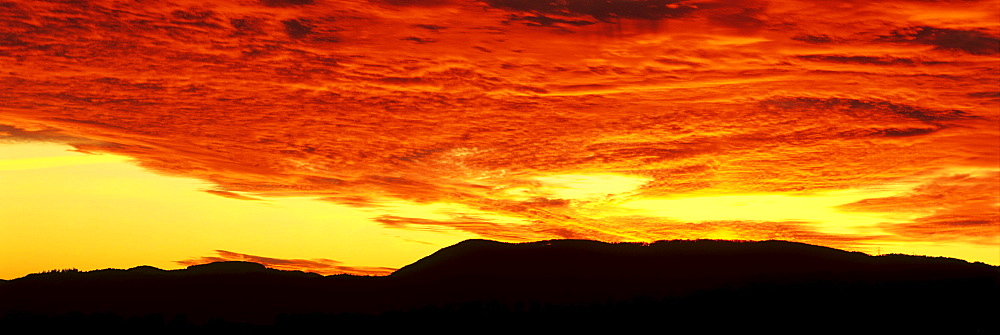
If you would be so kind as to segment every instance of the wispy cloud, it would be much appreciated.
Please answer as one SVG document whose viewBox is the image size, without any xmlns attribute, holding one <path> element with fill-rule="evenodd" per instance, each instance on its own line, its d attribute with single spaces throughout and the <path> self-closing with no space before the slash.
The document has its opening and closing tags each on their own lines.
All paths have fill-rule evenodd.
<svg viewBox="0 0 1000 335">
<path fill-rule="evenodd" d="M 265 257 L 245 254 L 221 250 L 216 250 L 217 256 L 208 256 L 179 261 L 175 262 L 178 264 L 188 266 L 217 262 L 230 261 L 244 261 L 258 263 L 270 268 L 289 271 L 300 271 L 316 273 L 326 275 L 347 274 L 373 276 L 382 276 L 390 274 L 397 269 L 392 268 L 380 267 L 351 266 L 345 265 L 341 262 L 329 259 L 284 259 Z"/>
<path fill-rule="evenodd" d="M 993 171 L 976 175 L 965 173 L 938 177 L 928 180 L 909 192 L 897 196 L 867 199 L 841 206 L 845 210 L 864 212 L 909 213 L 917 218 L 908 222 L 883 224 L 883 229 L 906 238 L 917 240 L 956 240 L 987 244 L 996 244 L 1000 239 L 1000 189 L 1000 173 Z"/>
<path fill-rule="evenodd" d="M 938 49 L 961 51 L 976 55 L 994 55 L 1000 53 L 1000 37 L 988 33 L 984 31 L 951 29 L 926 26 L 917 26 L 899 29 L 880 37 L 880 41 L 917 44 L 934 46 Z"/>
<path fill-rule="evenodd" d="M 220 190 L 205 190 L 206 193 L 208 193 L 228 198 L 240 200 L 262 200 L 259 198 L 251 197 L 239 194 L 232 192 Z"/>
</svg>

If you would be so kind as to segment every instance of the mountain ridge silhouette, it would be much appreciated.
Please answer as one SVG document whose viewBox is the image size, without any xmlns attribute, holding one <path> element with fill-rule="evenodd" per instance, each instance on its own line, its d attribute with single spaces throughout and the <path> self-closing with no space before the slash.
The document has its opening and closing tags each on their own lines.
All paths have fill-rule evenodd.
<svg viewBox="0 0 1000 335">
<path fill-rule="evenodd" d="M 767 241 L 676 240 L 647 243 L 612 243 L 584 240 L 553 240 L 523 243 L 508 243 L 486 240 L 467 240 L 437 251 L 384 277 L 319 274 L 271 269 L 252 262 L 217 262 L 169 271 L 143 265 L 126 270 L 56 271 L 0 282 L 0 327 L 67 327 L 75 329 L 85 325 L 123 326 L 129 320 L 152 320 L 145 326 L 164 330 L 168 325 L 250 327 L 257 330 L 332 323 L 360 326 L 375 321 L 415 327 L 478 321 L 500 323 L 513 327 L 542 318 L 555 327 L 586 315 L 606 326 L 636 321 L 638 316 L 668 315 L 685 323 L 677 329 L 693 330 L 712 315 L 746 323 L 768 317 L 764 311 L 775 311 L 799 326 L 834 318 L 858 319 L 851 310 L 867 303 L 891 309 L 882 315 L 909 319 L 920 315 L 935 321 L 910 330 L 972 331 L 995 330 L 986 316 L 999 310 L 995 303 L 1000 285 L 1000 267 L 949 258 L 900 255 L 875 256 L 795 242 Z M 881 322 L 883 328 L 900 330 L 895 323 Z"/>
</svg>

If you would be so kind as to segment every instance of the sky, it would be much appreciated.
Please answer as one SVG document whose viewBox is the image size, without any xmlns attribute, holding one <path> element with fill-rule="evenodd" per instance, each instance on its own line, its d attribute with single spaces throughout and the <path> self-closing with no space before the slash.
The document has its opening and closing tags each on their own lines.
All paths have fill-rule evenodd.
<svg viewBox="0 0 1000 335">
<path fill-rule="evenodd" d="M 170 269 L 222 260 L 251 260 L 274 268 L 332 274 L 384 275 L 446 246 L 471 238 L 519 242 L 566 238 L 626 242 L 684 239 L 788 240 L 874 254 L 899 253 L 951 257 L 1000 265 L 1000 1 L 651 0 L 219 0 L 42 0 L 0 2 L 0 264 L 0 280 L 47 270 L 122 268 L 147 265 Z"/>
</svg>

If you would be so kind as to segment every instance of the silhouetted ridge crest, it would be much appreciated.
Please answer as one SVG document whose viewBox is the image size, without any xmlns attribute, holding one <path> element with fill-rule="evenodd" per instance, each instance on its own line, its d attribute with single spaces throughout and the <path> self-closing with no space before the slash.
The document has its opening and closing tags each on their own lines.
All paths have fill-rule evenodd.
<svg viewBox="0 0 1000 335">
<path fill-rule="evenodd" d="M 167 272 L 167 270 L 160 269 L 152 266 L 145 265 L 143 266 L 139 266 L 128 269 L 127 271 L 138 273 L 155 274 L 161 274 Z"/>
<path fill-rule="evenodd" d="M 986 321 L 1000 312 L 999 267 L 947 258 L 898 255 L 875 256 L 800 243 L 781 241 L 676 240 L 647 243 L 609 243 L 585 240 L 554 240 L 524 243 L 507 243 L 485 240 L 468 240 L 442 249 L 385 277 L 331 276 L 271 269 L 251 262 L 218 262 L 169 271 L 146 266 L 126 270 L 68 271 L 38 274 L 0 283 L 0 332 L 9 324 L 67 323 L 67 329 L 79 329 L 79 315 L 115 315 L 125 318 L 143 318 L 152 315 L 193 324 L 206 324 L 209 320 L 290 327 L 387 324 L 399 326 L 401 331 L 468 321 L 470 327 L 483 324 L 506 325 L 515 330 L 529 328 L 538 320 L 548 320 L 553 329 L 590 329 L 586 320 L 615 326 L 646 324 L 648 320 L 669 317 L 671 326 L 682 332 L 719 332 L 719 319 L 742 327 L 765 319 L 797 331 L 817 324 L 836 325 L 841 333 L 874 323 L 881 333 L 932 331 L 942 333 L 989 333 L 997 328 Z M 879 306 L 879 314 L 858 313 L 859 306 Z M 923 323 L 901 326 L 899 320 L 927 320 Z"/>
<path fill-rule="evenodd" d="M 506 243 L 482 240 L 468 240 L 446 248 L 396 271 L 392 276 L 399 277 L 441 276 L 506 275 L 521 273 L 535 275 L 552 274 L 588 276 L 597 273 L 647 276 L 652 272 L 664 272 L 675 266 L 688 270 L 699 267 L 701 271 L 715 271 L 701 268 L 708 264 L 713 264 L 721 270 L 743 269 L 749 271 L 751 266 L 770 271 L 780 271 L 785 268 L 802 270 L 841 266 L 847 264 L 872 265 L 871 257 L 862 253 L 786 241 L 765 241 L 759 242 L 712 240 L 687 240 L 659 241 L 651 243 L 609 243 L 586 240 L 554 240 L 524 243 Z"/>
<path fill-rule="evenodd" d="M 256 263 L 241 261 L 226 261 L 224 262 L 216 262 L 189 266 L 186 270 L 192 274 L 204 274 L 208 273 L 219 274 L 232 274 L 255 273 L 274 271 L 265 267 L 264 265 Z"/>
</svg>

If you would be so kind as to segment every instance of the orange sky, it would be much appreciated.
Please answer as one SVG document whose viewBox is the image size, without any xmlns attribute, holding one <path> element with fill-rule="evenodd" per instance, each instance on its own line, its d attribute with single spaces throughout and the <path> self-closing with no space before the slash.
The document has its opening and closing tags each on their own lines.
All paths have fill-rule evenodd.
<svg viewBox="0 0 1000 335">
<path fill-rule="evenodd" d="M 0 272 L 4 279 L 55 268 L 122 268 L 146 264 L 168 268 L 224 259 L 258 261 L 277 268 L 332 273 L 385 273 L 467 237 L 522 241 L 562 238 L 632 241 L 705 238 L 790 240 L 866 252 L 929 254 L 1000 264 L 1000 1 L 866 1 L 482 0 L 235 0 L 206 2 L 190 0 L 0 1 Z"/>
</svg>

